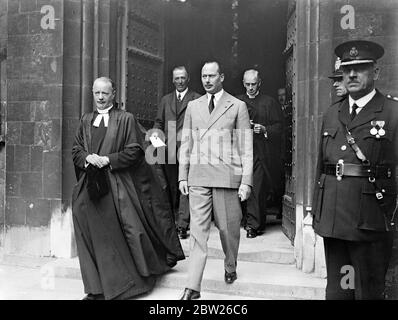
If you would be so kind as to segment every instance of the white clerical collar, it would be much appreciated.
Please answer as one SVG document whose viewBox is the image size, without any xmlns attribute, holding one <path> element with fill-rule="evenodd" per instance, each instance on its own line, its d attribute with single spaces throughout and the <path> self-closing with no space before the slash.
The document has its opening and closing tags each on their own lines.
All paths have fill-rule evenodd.
<svg viewBox="0 0 398 320">
<path fill-rule="evenodd" d="M 221 90 L 214 94 L 214 104 L 214 105 L 216 108 L 217 104 L 224 92 L 224 91 L 222 88 Z M 211 97 L 213 94 L 209 93 L 207 93 L 208 104 L 209 102 L 210 104 Z"/>
<path fill-rule="evenodd" d="M 98 127 L 100 127 L 99 126 L 103 117 L 104 121 L 104 126 L 107 127 L 108 127 L 109 117 L 109 111 L 113 106 L 112 104 L 111 106 L 107 108 L 102 110 L 97 108 L 97 110 L 98 114 L 93 124 L 93 126 Z"/>
<path fill-rule="evenodd" d="M 357 100 L 354 100 L 350 95 L 349 98 L 350 111 L 351 109 L 353 104 L 355 103 L 358 107 L 360 109 L 361 109 L 375 96 L 376 92 L 376 91 L 374 88 L 371 92 Z M 358 113 L 360 110 L 357 111 L 357 112 Z"/>
<path fill-rule="evenodd" d="M 254 95 L 250 95 L 250 94 L 246 92 L 247 95 L 250 99 L 254 99 L 259 93 L 259 91 L 257 91 Z"/>
<path fill-rule="evenodd" d="M 180 100 L 183 100 L 184 97 L 188 91 L 188 87 L 182 92 L 180 92 L 176 90 L 176 96 L 177 98 L 180 93 Z"/>
</svg>

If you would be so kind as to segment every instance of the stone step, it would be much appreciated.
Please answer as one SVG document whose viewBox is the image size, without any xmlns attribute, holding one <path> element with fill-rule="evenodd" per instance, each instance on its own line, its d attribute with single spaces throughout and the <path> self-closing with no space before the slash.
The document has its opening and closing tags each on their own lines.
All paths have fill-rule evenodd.
<svg viewBox="0 0 398 320">
<path fill-rule="evenodd" d="M 293 265 L 239 261 L 237 270 L 238 278 L 231 286 L 224 282 L 224 274 L 223 261 L 219 259 L 208 259 L 204 273 L 202 285 L 202 291 L 223 294 L 229 294 L 233 300 L 235 296 L 249 296 L 254 298 L 280 300 L 302 299 L 311 300 L 324 300 L 325 292 L 326 281 L 311 274 L 305 274 L 299 270 Z M 158 283 L 159 287 L 178 288 L 184 288 L 185 286 L 188 268 L 188 261 L 185 260 L 178 263 L 176 267 L 170 272 L 163 276 Z"/>
<path fill-rule="evenodd" d="M 318 278 L 312 274 L 306 274 L 297 269 L 294 265 L 238 261 L 238 278 L 231 286 L 224 283 L 224 277 L 223 260 L 209 258 L 205 268 L 202 285 L 202 292 L 206 293 L 211 298 L 211 294 L 228 295 L 233 299 L 242 299 L 239 297 L 250 297 L 258 299 L 275 299 L 279 300 L 302 299 L 313 299 L 320 300 L 324 299 L 324 291 L 326 283 L 325 279 Z M 185 286 L 188 268 L 188 259 L 179 262 L 175 268 L 160 278 L 157 284 L 157 288 L 166 288 L 178 290 L 182 293 Z M 81 279 L 78 258 L 72 259 L 58 259 L 46 265 L 45 268 L 51 272 L 55 277 Z M 206 295 L 202 297 L 205 299 Z"/>
<path fill-rule="evenodd" d="M 241 227 L 241 237 L 238 258 L 239 261 L 287 264 L 295 264 L 294 249 L 290 242 L 290 240 L 284 235 L 279 221 L 275 220 L 271 220 L 267 225 L 265 232 L 255 238 L 250 239 L 246 238 L 246 231 Z M 218 231 L 216 227 L 212 224 L 210 235 L 208 242 L 208 254 L 209 258 L 213 258 L 224 259 L 224 254 L 222 249 Z M 181 242 L 184 252 L 187 257 L 189 256 L 189 238 L 181 240 Z"/>
</svg>

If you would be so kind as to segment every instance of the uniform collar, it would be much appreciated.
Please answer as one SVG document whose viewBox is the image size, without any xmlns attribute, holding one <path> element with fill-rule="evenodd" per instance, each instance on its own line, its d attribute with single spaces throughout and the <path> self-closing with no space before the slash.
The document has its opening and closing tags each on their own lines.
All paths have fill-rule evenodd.
<svg viewBox="0 0 398 320">
<path fill-rule="evenodd" d="M 350 109 L 354 103 L 360 108 L 362 108 L 375 96 L 376 92 L 376 91 L 374 88 L 371 92 L 357 100 L 354 100 L 350 95 L 349 97 L 349 101 Z"/>
<path fill-rule="evenodd" d="M 246 95 L 250 98 L 248 99 L 253 99 L 257 97 L 259 95 L 259 91 L 257 91 L 254 95 L 254 96 L 249 95 L 246 91 Z"/>
</svg>

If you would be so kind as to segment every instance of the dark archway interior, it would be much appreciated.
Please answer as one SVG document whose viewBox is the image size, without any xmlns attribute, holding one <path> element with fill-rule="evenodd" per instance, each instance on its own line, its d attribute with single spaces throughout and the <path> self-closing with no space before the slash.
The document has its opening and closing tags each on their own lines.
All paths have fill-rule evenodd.
<svg viewBox="0 0 398 320">
<path fill-rule="evenodd" d="M 262 78 L 262 92 L 270 95 L 276 98 L 277 89 L 285 85 L 285 59 L 283 52 L 286 44 L 287 0 L 239 0 L 237 8 L 233 9 L 233 0 L 188 0 L 184 2 L 170 0 L 165 7 L 165 70 L 164 93 L 171 92 L 174 88 L 171 81 L 171 70 L 178 65 L 186 65 L 191 75 L 190 87 L 200 93 L 204 93 L 200 78 L 201 67 L 205 61 L 216 60 L 222 63 L 225 74 L 224 88 L 229 92 L 236 95 L 243 92 L 242 75 L 245 69 L 255 66 L 260 70 Z M 234 16 L 237 12 L 238 19 L 234 25 Z M 233 52 L 238 53 L 234 57 Z M 237 47 L 233 49 L 235 43 Z"/>
</svg>

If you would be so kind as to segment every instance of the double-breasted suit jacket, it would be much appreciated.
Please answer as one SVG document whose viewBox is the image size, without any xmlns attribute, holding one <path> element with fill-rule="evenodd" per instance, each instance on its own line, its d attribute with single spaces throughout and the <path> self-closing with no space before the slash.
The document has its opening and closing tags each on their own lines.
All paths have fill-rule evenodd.
<svg viewBox="0 0 398 320">
<path fill-rule="evenodd" d="M 371 241 L 379 239 L 385 235 L 386 227 L 385 215 L 377 200 L 375 193 L 375 187 L 369 181 L 368 177 L 344 176 L 339 182 L 334 175 L 325 175 L 325 164 L 335 164 L 341 159 L 344 163 L 361 164 L 354 151 L 347 142 L 346 129 L 351 133 L 360 149 L 369 161 L 371 166 L 384 166 L 391 169 L 391 174 L 376 179 L 379 188 L 384 191 L 385 212 L 390 216 L 395 208 L 397 192 L 396 179 L 396 168 L 398 161 L 398 103 L 386 97 L 376 90 L 376 95 L 364 106 L 351 123 L 350 119 L 348 99 L 333 105 L 326 112 L 323 119 L 316 177 L 313 202 L 314 217 L 313 224 L 315 230 L 320 236 L 357 241 Z M 385 131 L 380 134 L 376 134 L 375 123 L 380 124 L 376 129 L 380 130 L 380 126 Z"/>
<path fill-rule="evenodd" d="M 210 115 L 208 108 L 208 100 L 206 95 L 189 102 L 185 116 L 180 152 L 180 158 L 179 181 L 188 180 L 188 186 L 214 187 L 223 188 L 239 188 L 240 184 L 252 185 L 253 158 L 253 137 L 247 108 L 245 103 L 224 91 L 216 107 Z"/>
</svg>

